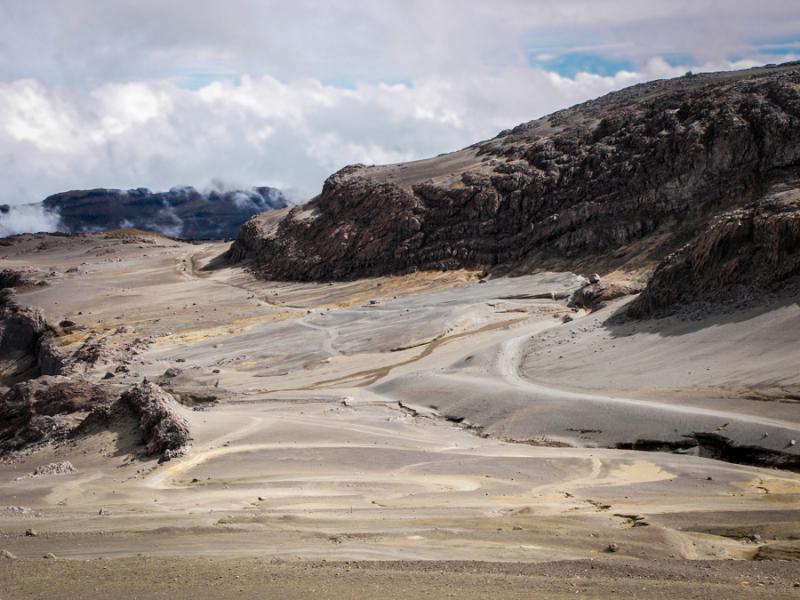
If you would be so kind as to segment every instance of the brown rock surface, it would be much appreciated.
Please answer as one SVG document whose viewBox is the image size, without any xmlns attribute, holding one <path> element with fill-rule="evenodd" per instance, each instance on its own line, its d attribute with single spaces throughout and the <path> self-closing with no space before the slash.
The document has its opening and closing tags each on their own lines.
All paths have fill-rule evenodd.
<svg viewBox="0 0 800 600">
<path fill-rule="evenodd" d="M 13 297 L 14 287 L 31 286 L 31 281 L 26 273 L 11 269 L 5 269 L 0 272 L 0 382 L 10 384 L 41 375 L 58 375 L 64 370 L 66 359 L 53 341 L 53 329 L 47 322 L 43 313 L 38 309 L 18 306 Z"/>
<path fill-rule="evenodd" d="M 557 264 L 570 269 L 596 267 L 600 272 L 624 265 L 631 268 L 649 267 L 705 229 L 716 216 L 750 204 L 763 196 L 767 185 L 786 180 L 800 163 L 800 66 L 796 63 L 777 67 L 686 77 L 637 85 L 498 134 L 496 138 L 448 155 L 411 163 L 377 167 L 349 166 L 328 178 L 319 197 L 300 207 L 258 216 L 246 223 L 228 254 L 230 260 L 250 259 L 255 271 L 266 278 L 300 280 L 346 279 L 421 269 L 487 268 L 529 271 Z"/>
<path fill-rule="evenodd" d="M 800 561 L 800 541 L 790 541 L 771 543 L 760 547 L 755 556 L 756 560 Z"/>
<path fill-rule="evenodd" d="M 143 435 L 146 454 L 159 454 L 162 460 L 167 460 L 181 455 L 191 438 L 188 424 L 184 418 L 178 414 L 177 409 L 178 404 L 172 396 L 153 383 L 146 382 L 128 389 L 120 398 L 120 402 L 128 406 L 139 419 L 139 427 Z"/>
<path fill-rule="evenodd" d="M 790 285 L 796 285 L 800 269 L 800 181 L 778 185 L 762 201 L 723 214 L 687 244 L 662 262 L 655 271 L 645 291 L 628 309 L 629 315 L 642 317 L 672 312 L 679 306 L 700 300 L 728 303 L 747 301 L 760 294 L 777 291 Z"/>
<path fill-rule="evenodd" d="M 18 450 L 34 445 L 64 438 L 81 422 L 87 413 L 100 407 L 110 404 L 112 397 L 104 388 L 85 381 L 58 376 L 44 376 L 25 382 L 16 384 L 0 398 L 0 454 Z"/>
</svg>

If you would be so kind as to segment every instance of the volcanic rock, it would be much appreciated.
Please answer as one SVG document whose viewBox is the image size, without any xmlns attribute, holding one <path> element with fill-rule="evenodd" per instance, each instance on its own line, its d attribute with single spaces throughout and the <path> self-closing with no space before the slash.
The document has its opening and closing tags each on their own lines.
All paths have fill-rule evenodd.
<svg viewBox="0 0 800 600">
<path fill-rule="evenodd" d="M 183 453 L 191 438 L 188 423 L 178 412 L 179 405 L 172 396 L 154 383 L 147 382 L 132 387 L 120 397 L 120 402 L 126 405 L 131 409 L 138 419 L 139 427 L 143 435 L 146 453 L 152 455 L 159 454 L 162 460 L 169 460 Z"/>
<path fill-rule="evenodd" d="M 38 359 L 43 339 L 51 330 L 40 311 L 28 308 L 20 308 L 13 304 L 0 307 L 0 377 L 7 381 L 12 382 L 40 374 L 40 367 Z"/>
<path fill-rule="evenodd" d="M 724 213 L 687 244 L 659 264 L 645 290 L 629 307 L 628 314 L 635 317 L 669 314 L 684 305 L 701 300 L 720 303 L 741 302 L 764 293 L 783 289 L 791 282 L 797 283 L 800 272 L 800 179 L 774 186 L 763 200 L 743 208 Z"/>
<path fill-rule="evenodd" d="M 86 381 L 60 376 L 44 376 L 13 385 L 4 395 L 0 396 L 0 454 L 23 449 L 29 446 L 62 439 L 78 426 L 88 412 L 111 403 L 112 397 L 106 389 Z"/>
<path fill-rule="evenodd" d="M 703 74 L 637 85 L 525 124 L 457 152 L 411 163 L 385 166 L 351 165 L 328 177 L 319 196 L 304 205 L 253 217 L 242 228 L 227 255 L 230 261 L 248 260 L 254 272 L 266 278 L 288 280 L 341 280 L 426 269 L 480 268 L 503 272 L 528 272 L 545 268 L 606 272 L 623 266 L 640 270 L 652 267 L 697 235 L 695 249 L 673 258 L 657 277 L 674 290 L 657 289 L 673 299 L 653 300 L 655 293 L 643 295 L 640 306 L 692 298 L 758 276 L 756 287 L 780 282 L 793 270 L 794 216 L 759 203 L 769 186 L 790 180 L 800 168 L 800 63 L 735 72 Z M 732 253 L 738 239 L 768 259 L 769 274 L 760 274 L 743 259 L 720 270 L 702 260 L 713 248 Z M 679 272 L 694 272 L 698 283 L 673 285 Z"/>
<path fill-rule="evenodd" d="M 72 474 L 77 472 L 77 469 L 68 461 L 64 461 L 45 464 L 35 468 L 33 472 L 16 478 L 16 480 L 21 480 L 29 478 L 39 478 L 62 475 Z"/>
<path fill-rule="evenodd" d="M 154 337 L 148 336 L 134 339 L 124 343 L 111 343 L 111 339 L 107 336 L 90 334 L 69 359 L 74 363 L 85 363 L 92 366 L 99 364 L 108 364 L 116 361 L 121 362 L 127 361 L 144 350 L 154 342 Z"/>
<path fill-rule="evenodd" d="M 610 301 L 620 297 L 636 293 L 640 291 L 638 287 L 628 284 L 595 282 L 587 284 L 574 292 L 569 301 L 568 305 L 572 307 L 596 310 L 603 307 Z"/>
<path fill-rule="evenodd" d="M 4 269 L 0 271 L 0 289 L 19 287 L 28 283 L 29 281 L 23 272 L 15 269 Z"/>
<path fill-rule="evenodd" d="M 772 560 L 795 561 L 800 561 L 800 544 L 796 541 L 786 541 L 768 544 L 760 547 L 754 557 L 755 560 Z"/>
<path fill-rule="evenodd" d="M 13 286 L 26 285 L 29 281 L 22 272 L 7 269 L 0 272 L 0 381 L 10 384 L 43 374 L 52 375 L 61 373 L 65 369 L 66 357 L 54 342 L 53 328 L 46 321 L 43 313 L 36 309 L 18 306 L 13 299 Z"/>
</svg>

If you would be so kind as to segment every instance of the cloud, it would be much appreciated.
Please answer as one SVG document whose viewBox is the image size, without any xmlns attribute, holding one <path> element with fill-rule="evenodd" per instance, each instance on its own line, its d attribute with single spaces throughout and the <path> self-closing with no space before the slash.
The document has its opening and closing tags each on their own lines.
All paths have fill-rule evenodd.
<svg viewBox="0 0 800 600">
<path fill-rule="evenodd" d="M 28 79 L 0 85 L 0 146 L 7 158 L 0 201 L 13 204 L 37 201 L 56 191 L 89 187 L 147 187 L 164 190 L 178 184 L 205 187 L 217 176 L 237 187 L 268 185 L 293 191 L 297 200 L 316 194 L 326 176 L 349 163 L 385 163 L 412 160 L 456 149 L 495 135 L 498 131 L 564 107 L 640 81 L 682 74 L 689 66 L 671 66 L 663 60 L 653 59 L 637 71 L 621 71 L 609 77 L 582 72 L 570 78 L 530 66 L 478 72 L 458 79 L 422 78 L 407 84 L 357 84 L 353 89 L 327 85 L 313 78 L 282 82 L 270 76 L 242 76 L 239 82 L 218 81 L 195 90 L 183 88 L 171 81 L 108 83 L 85 91 L 65 90 Z M 751 66 L 751 62 L 699 66 L 706 69 Z"/>
<path fill-rule="evenodd" d="M 0 212 L 0 237 L 31 232 L 49 232 L 58 230 L 60 218 L 58 214 L 51 211 L 47 211 L 40 205 L 21 205 L 19 206 L 11 206 L 7 212 Z"/>
<path fill-rule="evenodd" d="M 317 0 L 225 0 L 117 0 L 108 3 L 95 0 L 0 2 L 0 80 L 30 77 L 53 84 L 96 85 L 108 81 L 237 77 L 244 72 L 256 76 L 268 74 L 284 81 L 306 76 L 320 80 L 399 81 L 429 76 L 470 72 L 479 64 L 524 66 L 527 47 L 539 47 L 543 53 L 558 53 L 577 46 L 633 60 L 637 67 L 651 58 L 675 52 L 690 53 L 699 61 L 721 61 L 753 50 L 766 38 L 792 37 L 797 42 L 800 18 L 796 0 L 761 0 L 757 3 L 735 0 L 563 0 L 499 0 L 489 3 L 482 0 L 338 0 L 334 3 Z"/>
<path fill-rule="evenodd" d="M 171 205 L 164 201 L 161 208 L 155 215 L 153 221 L 148 227 L 170 237 L 180 237 L 184 226 L 183 220 L 177 214 Z"/>
</svg>

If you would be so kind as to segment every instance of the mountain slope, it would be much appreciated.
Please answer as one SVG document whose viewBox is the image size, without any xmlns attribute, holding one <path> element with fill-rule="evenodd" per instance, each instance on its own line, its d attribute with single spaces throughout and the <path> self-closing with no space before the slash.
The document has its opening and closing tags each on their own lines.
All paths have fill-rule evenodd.
<svg viewBox="0 0 800 600">
<path fill-rule="evenodd" d="M 229 239 L 234 237 L 242 223 L 252 216 L 263 211 L 286 207 L 289 202 L 280 190 L 268 187 L 258 187 L 247 190 L 213 190 L 205 194 L 191 187 L 176 187 L 166 192 L 153 192 L 145 188 L 125 190 L 109 189 L 74 190 L 49 196 L 43 202 L 44 210 L 56 212 L 60 215 L 61 227 L 70 232 L 95 231 L 126 227 L 155 231 L 174 237 L 190 239 Z"/>
<path fill-rule="evenodd" d="M 287 211 L 254 217 L 243 226 L 228 255 L 231 260 L 250 260 L 256 272 L 266 278 L 297 280 L 334 280 L 426 269 L 485 268 L 503 272 L 521 272 L 556 266 L 572 269 L 650 268 L 707 228 L 717 215 L 757 202 L 772 186 L 793 178 L 800 163 L 800 63 L 740 71 L 690 76 L 638 85 L 522 125 L 460 151 L 427 160 L 388 166 L 349 166 L 329 177 L 318 198 Z"/>
</svg>

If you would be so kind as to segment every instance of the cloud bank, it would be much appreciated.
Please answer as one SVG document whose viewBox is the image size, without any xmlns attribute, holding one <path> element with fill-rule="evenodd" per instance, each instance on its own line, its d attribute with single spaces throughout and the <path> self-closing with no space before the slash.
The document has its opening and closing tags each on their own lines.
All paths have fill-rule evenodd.
<svg viewBox="0 0 800 600">
<path fill-rule="evenodd" d="M 41 204 L 27 205 L 10 206 L 7 211 L 0 212 L 0 237 L 31 232 L 51 232 L 59 229 L 60 217 L 57 212 L 46 210 Z"/>
<path fill-rule="evenodd" d="M 109 83 L 87 90 L 64 90 L 29 79 L 0 84 L 0 145 L 7 157 L 0 200 L 12 204 L 34 202 L 55 191 L 85 187 L 148 187 L 165 190 L 176 184 L 206 185 L 211 177 L 220 176 L 238 186 L 264 184 L 289 190 L 297 200 L 316 194 L 325 176 L 347 164 L 358 162 L 370 164 L 410 160 L 460 148 L 543 114 L 639 81 L 682 74 L 687 67 L 673 67 L 655 58 L 637 72 L 623 71 L 608 77 L 582 73 L 572 78 L 538 69 L 508 69 L 495 73 L 482 73 L 454 81 L 428 77 L 406 84 L 358 84 L 352 89 L 326 85 L 313 78 L 282 82 L 270 76 L 242 76 L 240 82 L 214 82 L 193 91 L 169 81 Z M 732 65 L 728 63 L 712 67 L 749 66 L 750 61 Z"/>
</svg>

